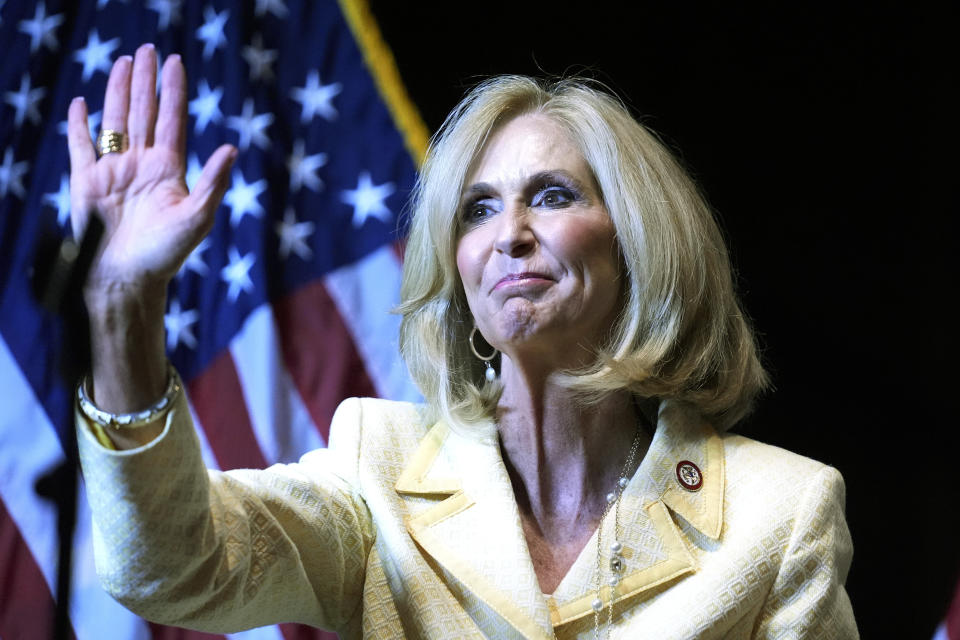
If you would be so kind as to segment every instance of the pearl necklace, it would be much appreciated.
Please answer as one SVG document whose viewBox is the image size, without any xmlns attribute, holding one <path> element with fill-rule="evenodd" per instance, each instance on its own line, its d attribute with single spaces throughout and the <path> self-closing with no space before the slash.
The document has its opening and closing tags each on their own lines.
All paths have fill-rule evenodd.
<svg viewBox="0 0 960 640">
<path fill-rule="evenodd" d="M 594 614 L 594 639 L 600 640 L 600 618 L 603 607 L 603 602 L 601 597 L 603 566 L 602 540 L 603 524 L 612 508 L 614 512 L 614 540 L 610 545 L 609 576 L 606 582 L 610 589 L 606 620 L 606 637 L 610 636 L 613 617 L 613 604 L 616 597 L 616 591 L 624 566 L 622 554 L 623 546 L 619 539 L 619 509 L 622 495 L 629 482 L 628 473 L 632 466 L 639 448 L 642 430 L 638 428 L 614 491 L 607 494 L 606 499 L 607 503 L 597 530 L 597 565 L 595 577 L 596 598 L 591 603 Z"/>
</svg>

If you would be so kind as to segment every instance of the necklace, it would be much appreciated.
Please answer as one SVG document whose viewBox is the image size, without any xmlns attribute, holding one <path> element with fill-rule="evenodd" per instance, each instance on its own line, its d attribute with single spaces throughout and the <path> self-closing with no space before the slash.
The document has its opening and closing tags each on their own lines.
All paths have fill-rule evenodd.
<svg viewBox="0 0 960 640">
<path fill-rule="evenodd" d="M 642 430 L 638 428 L 627 457 L 618 479 L 615 490 L 606 495 L 607 505 L 604 510 L 597 532 L 597 564 L 595 578 L 596 597 L 591 604 L 594 614 L 594 639 L 599 640 L 600 636 L 601 613 L 603 609 L 602 591 L 603 581 L 603 524 L 612 508 L 614 512 L 614 540 L 610 545 L 609 576 L 606 582 L 610 589 L 606 617 L 606 638 L 610 635 L 613 617 L 613 604 L 616 597 L 616 591 L 624 566 L 622 554 L 623 547 L 619 539 L 619 508 L 623 492 L 629 483 L 628 473 L 632 466 L 639 448 Z"/>
</svg>

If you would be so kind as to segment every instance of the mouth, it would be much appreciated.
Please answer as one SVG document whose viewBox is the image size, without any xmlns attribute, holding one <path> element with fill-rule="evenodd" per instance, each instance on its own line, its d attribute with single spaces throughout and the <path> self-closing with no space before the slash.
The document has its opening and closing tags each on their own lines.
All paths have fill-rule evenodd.
<svg viewBox="0 0 960 640">
<path fill-rule="evenodd" d="M 553 278 L 546 274 L 535 272 L 520 272 L 506 275 L 497 282 L 493 289 L 497 290 L 508 287 L 512 287 L 535 286 L 553 282 Z"/>
</svg>

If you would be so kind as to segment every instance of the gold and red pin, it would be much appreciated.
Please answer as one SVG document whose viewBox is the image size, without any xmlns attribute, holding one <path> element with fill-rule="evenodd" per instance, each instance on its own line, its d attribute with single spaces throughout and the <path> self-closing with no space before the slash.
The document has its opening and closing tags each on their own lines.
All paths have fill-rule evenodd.
<svg viewBox="0 0 960 640">
<path fill-rule="evenodd" d="M 676 466 L 676 475 L 678 482 L 685 490 L 693 492 L 698 490 L 702 487 L 703 481 L 703 475 L 699 467 L 693 462 L 686 460 L 681 460 Z"/>
</svg>

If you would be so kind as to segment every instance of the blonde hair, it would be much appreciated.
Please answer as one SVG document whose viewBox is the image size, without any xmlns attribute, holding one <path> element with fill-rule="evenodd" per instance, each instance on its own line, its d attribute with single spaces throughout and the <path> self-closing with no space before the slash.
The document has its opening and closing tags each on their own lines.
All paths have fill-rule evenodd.
<svg viewBox="0 0 960 640">
<path fill-rule="evenodd" d="M 643 398 L 675 399 L 692 405 L 721 430 L 729 427 L 748 413 L 755 397 L 768 383 L 759 359 L 754 335 L 736 296 L 728 254 L 719 227 L 695 184 L 664 145 L 631 115 L 619 100 L 589 81 L 574 78 L 548 83 L 521 76 L 500 76 L 481 83 L 460 102 L 433 139 L 414 194 L 411 230 L 406 248 L 401 295 L 400 348 L 412 376 L 429 403 L 447 420 L 469 423 L 492 416 L 500 393 L 496 384 L 484 384 L 484 366 L 471 352 L 467 341 L 473 325 L 456 265 L 456 250 L 461 231 L 458 209 L 468 170 L 494 129 L 519 116 L 536 113 L 551 118 L 566 130 L 592 170 L 615 229 L 626 274 L 620 317 L 592 367 L 566 375 L 567 384 L 594 400 L 624 388 Z"/>
</svg>

